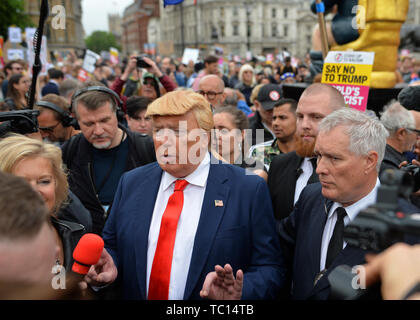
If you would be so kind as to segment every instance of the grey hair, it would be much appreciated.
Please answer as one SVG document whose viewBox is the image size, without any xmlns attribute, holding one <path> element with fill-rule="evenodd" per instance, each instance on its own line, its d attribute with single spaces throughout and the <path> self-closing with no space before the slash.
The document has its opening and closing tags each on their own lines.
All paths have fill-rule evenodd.
<svg viewBox="0 0 420 320">
<path fill-rule="evenodd" d="M 402 128 L 406 129 L 406 128 L 410 129 L 415 128 L 415 120 L 412 114 L 397 101 L 394 100 L 384 107 L 383 112 L 381 112 L 381 117 L 380 119 L 382 123 L 388 131 L 391 136 L 395 134 L 398 129 Z"/>
<path fill-rule="evenodd" d="M 349 151 L 359 156 L 366 155 L 371 151 L 376 151 L 378 154 L 378 161 L 376 167 L 378 172 L 385 154 L 386 140 L 389 134 L 383 124 L 377 119 L 370 116 L 363 112 L 350 108 L 342 108 L 331 113 L 322 120 L 319 126 L 319 132 L 328 132 L 338 126 L 344 126 L 348 128 L 344 132 L 349 136 L 350 142 L 349 147 Z"/>
</svg>

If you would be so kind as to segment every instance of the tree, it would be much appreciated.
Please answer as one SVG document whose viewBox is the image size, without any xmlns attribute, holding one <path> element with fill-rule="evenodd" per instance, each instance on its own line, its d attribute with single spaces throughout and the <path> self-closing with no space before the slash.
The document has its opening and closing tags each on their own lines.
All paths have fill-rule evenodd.
<svg viewBox="0 0 420 320">
<path fill-rule="evenodd" d="M 8 27 L 15 25 L 23 29 L 26 27 L 30 27 L 34 26 L 34 24 L 29 17 L 29 16 L 24 13 L 24 0 L 0 0 L 0 35 L 2 35 L 6 42 L 8 35 Z"/>
<path fill-rule="evenodd" d="M 108 51 L 112 47 L 116 48 L 120 51 L 120 46 L 118 45 L 114 35 L 112 33 L 103 31 L 94 31 L 91 35 L 86 38 L 85 39 L 86 48 L 96 53 L 100 54 L 101 51 Z"/>
</svg>

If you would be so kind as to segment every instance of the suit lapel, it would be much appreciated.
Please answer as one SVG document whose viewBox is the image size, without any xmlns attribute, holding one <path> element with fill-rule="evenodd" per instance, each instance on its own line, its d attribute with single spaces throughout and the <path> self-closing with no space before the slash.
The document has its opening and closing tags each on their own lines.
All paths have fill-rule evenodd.
<svg viewBox="0 0 420 320">
<path fill-rule="evenodd" d="M 135 242 L 136 270 L 140 288 L 141 298 L 145 299 L 147 298 L 146 294 L 147 260 L 148 238 L 150 225 L 154 209 L 156 199 L 161 180 L 162 172 L 163 172 L 156 162 L 155 165 L 148 170 L 144 176 L 144 180 L 136 187 L 137 193 L 136 202 L 136 210 L 138 211 L 135 222 L 136 225 L 134 229 L 136 232 Z"/>
<path fill-rule="evenodd" d="M 215 200 L 222 200 L 225 205 L 228 201 L 229 193 L 229 187 L 225 184 L 227 171 L 223 164 L 211 164 L 204 197 L 202 207 L 200 218 L 195 237 L 193 250 L 185 289 L 184 296 L 185 300 L 189 299 L 201 275 L 211 249 L 216 234 L 225 211 L 225 206 L 215 206 Z"/>
<path fill-rule="evenodd" d="M 319 280 L 314 287 L 310 295 L 311 296 L 323 290 L 329 286 L 328 275 L 334 268 L 340 265 L 344 264 L 352 266 L 356 264 L 364 262 L 364 257 L 365 251 L 357 248 L 353 247 L 347 245 L 339 254 L 333 262 L 330 267 L 325 273 Z M 324 207 L 322 211 L 324 217 L 322 226 L 320 230 L 319 244 L 317 244 L 316 266 L 318 271 L 319 271 L 321 251 L 322 240 L 322 236 L 325 226 L 327 220 L 327 216 L 334 202 L 326 198 L 323 205 Z"/>
<path fill-rule="evenodd" d="M 351 267 L 361 264 L 365 263 L 365 257 L 366 251 L 358 248 L 347 245 L 340 253 L 336 258 L 327 271 L 317 283 L 313 289 L 309 297 L 314 295 L 329 287 L 330 285 L 328 278 L 329 273 L 334 270 L 338 266 L 343 265 L 347 265 Z"/>
<path fill-rule="evenodd" d="M 320 259 L 322 242 L 322 238 L 325 225 L 327 218 L 327 213 L 333 202 L 325 199 L 326 198 L 321 197 L 319 205 L 319 209 L 311 211 L 311 214 L 316 213 L 316 217 L 310 217 L 311 224 L 309 227 L 308 232 L 312 233 L 311 242 L 307 243 L 312 247 L 313 245 L 313 250 L 309 250 L 312 254 L 310 261 L 312 261 L 313 274 L 318 274 L 320 270 Z"/>
</svg>

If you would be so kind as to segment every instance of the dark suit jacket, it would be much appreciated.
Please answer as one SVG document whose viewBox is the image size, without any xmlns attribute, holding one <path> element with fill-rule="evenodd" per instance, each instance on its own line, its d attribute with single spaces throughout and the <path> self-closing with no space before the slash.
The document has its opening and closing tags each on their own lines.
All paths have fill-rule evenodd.
<svg viewBox="0 0 420 320">
<path fill-rule="evenodd" d="M 326 199 L 321 195 L 321 183 L 313 183 L 304 188 L 296 205 L 291 215 L 278 223 L 278 230 L 285 262 L 288 269 L 288 277 L 292 279 L 293 284 L 292 295 L 292 299 L 328 299 L 330 292 L 330 285 L 328 280 L 328 276 L 331 271 L 338 266 L 344 264 L 352 267 L 360 264 L 364 264 L 367 251 L 348 245 L 343 249 L 333 262 L 327 272 L 322 276 L 318 282 L 314 285 L 315 280 L 320 271 L 320 261 L 322 237 L 328 213 L 334 201 Z M 412 206 L 407 202 L 399 201 L 400 208 L 406 213 L 412 213 L 419 210 Z M 410 239 L 409 243 L 415 243 L 415 240 Z"/>
<path fill-rule="evenodd" d="M 240 268 L 244 271 L 243 299 L 274 299 L 284 283 L 284 272 L 268 189 L 264 180 L 254 175 L 246 175 L 244 169 L 232 165 L 211 163 L 199 222 L 195 237 L 190 266 L 185 290 L 184 299 L 200 299 L 199 293 L 207 274 L 214 270 L 215 264 L 224 265 L 230 262 L 235 272 Z M 146 299 L 147 255 L 149 229 L 162 174 L 162 170 L 156 162 L 127 172 L 122 176 L 115 197 L 110 215 L 104 229 L 103 236 L 107 250 L 112 256 L 119 272 L 124 298 L 129 299 Z M 215 200 L 222 200 L 224 205 L 216 207 Z"/>
<path fill-rule="evenodd" d="M 42 96 L 44 96 L 48 94 L 55 94 L 59 95 L 58 86 L 58 85 L 52 82 L 48 82 L 42 89 L 41 92 Z"/>
<path fill-rule="evenodd" d="M 293 211 L 294 203 L 294 197 L 296 185 L 296 182 L 299 176 L 297 172 L 304 158 L 298 156 L 295 151 L 284 154 L 280 154 L 274 158 L 270 166 L 267 183 L 269 188 L 272 201 L 275 218 L 279 220 L 285 218 Z"/>
</svg>

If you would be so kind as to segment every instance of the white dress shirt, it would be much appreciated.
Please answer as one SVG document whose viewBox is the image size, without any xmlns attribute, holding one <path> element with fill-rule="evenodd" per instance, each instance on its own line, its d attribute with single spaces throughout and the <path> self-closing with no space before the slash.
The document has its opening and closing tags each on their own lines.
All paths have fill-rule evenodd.
<svg viewBox="0 0 420 320">
<path fill-rule="evenodd" d="M 322 238 L 321 250 L 320 267 L 321 271 L 325 269 L 326 260 L 328 249 L 329 243 L 332 236 L 337 219 L 336 209 L 343 206 L 340 203 L 334 202 L 329 211 Z M 376 184 L 368 195 L 353 204 L 349 206 L 344 208 L 347 214 L 344 219 L 344 224 L 345 226 L 353 220 L 357 215 L 360 211 L 375 203 L 377 195 L 378 188 L 381 184 L 378 178 Z M 346 247 L 347 243 L 343 240 L 343 249 Z"/>
<path fill-rule="evenodd" d="M 313 171 L 313 167 L 309 157 L 305 157 L 301 164 L 300 168 L 303 172 L 300 174 L 296 182 L 295 192 L 294 197 L 294 205 L 295 205 L 299 198 L 300 194 L 305 187 L 307 185 L 308 181 L 312 175 Z"/>
<path fill-rule="evenodd" d="M 183 299 L 194 243 L 195 236 L 198 225 L 210 167 L 210 157 L 208 152 L 203 160 L 193 173 L 184 178 L 189 183 L 183 191 L 184 197 L 184 202 L 182 211 L 178 222 L 173 254 L 169 290 L 169 300 L 181 300 Z M 159 236 L 161 220 L 170 196 L 173 195 L 176 178 L 164 171 L 162 175 L 161 181 L 156 200 L 149 231 L 147 258 L 147 295 L 148 293 L 150 276 L 154 257 Z"/>
</svg>

